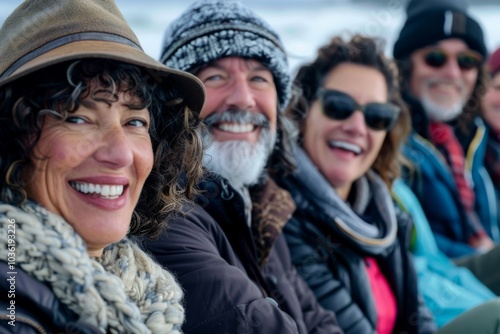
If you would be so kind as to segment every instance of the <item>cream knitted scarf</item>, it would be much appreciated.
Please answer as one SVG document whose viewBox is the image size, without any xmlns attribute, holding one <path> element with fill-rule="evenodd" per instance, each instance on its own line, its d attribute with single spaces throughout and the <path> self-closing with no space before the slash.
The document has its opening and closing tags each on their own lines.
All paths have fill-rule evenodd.
<svg viewBox="0 0 500 334">
<path fill-rule="evenodd" d="M 49 285 L 57 298 L 79 316 L 79 320 L 97 326 L 105 333 L 180 333 L 180 328 L 184 320 L 184 311 L 181 302 L 183 296 L 182 291 L 172 275 L 157 264 L 136 245 L 126 238 L 106 248 L 99 262 L 88 256 L 84 242 L 70 225 L 60 217 L 31 202 L 27 202 L 20 207 L 0 203 L 0 244 L 8 245 L 7 225 L 15 221 L 15 266 L 21 268 L 36 279 Z M 0 247 L 0 259 L 7 261 L 7 247 Z"/>
</svg>

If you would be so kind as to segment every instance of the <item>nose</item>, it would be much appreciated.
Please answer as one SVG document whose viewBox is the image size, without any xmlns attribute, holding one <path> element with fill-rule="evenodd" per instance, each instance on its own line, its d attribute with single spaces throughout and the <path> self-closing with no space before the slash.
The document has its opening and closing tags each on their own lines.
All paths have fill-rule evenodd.
<svg viewBox="0 0 500 334">
<path fill-rule="evenodd" d="M 452 79 L 456 79 L 461 77 L 462 71 L 459 66 L 456 58 L 454 57 L 453 57 L 447 61 L 443 67 L 442 70 L 443 75 L 447 78 Z"/>
<path fill-rule="evenodd" d="M 226 101 L 228 109 L 243 110 L 252 110 L 256 105 L 254 93 L 248 82 L 245 78 L 236 78 L 227 96 Z"/>
<path fill-rule="evenodd" d="M 123 127 L 119 126 L 116 126 L 112 128 L 107 128 L 102 134 L 101 138 L 96 138 L 98 147 L 94 155 L 96 160 L 105 164 L 112 168 L 119 168 L 131 165 L 133 161 L 133 154 L 131 146 Z"/>
<path fill-rule="evenodd" d="M 365 134 L 367 130 L 367 128 L 365 120 L 364 115 L 361 111 L 357 110 L 350 117 L 343 121 L 342 126 L 343 130 L 347 132 L 354 136 L 359 136 Z"/>
</svg>

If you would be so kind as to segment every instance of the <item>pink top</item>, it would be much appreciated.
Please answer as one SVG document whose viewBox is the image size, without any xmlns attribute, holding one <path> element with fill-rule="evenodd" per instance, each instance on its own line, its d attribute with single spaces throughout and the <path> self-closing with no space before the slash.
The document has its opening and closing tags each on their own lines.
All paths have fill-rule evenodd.
<svg viewBox="0 0 500 334">
<path fill-rule="evenodd" d="M 393 332 L 396 321 L 397 313 L 397 302 L 386 278 L 379 268 L 377 261 L 373 258 L 364 258 L 366 271 L 368 276 L 377 311 L 377 319 L 376 334 L 390 334 Z"/>
</svg>

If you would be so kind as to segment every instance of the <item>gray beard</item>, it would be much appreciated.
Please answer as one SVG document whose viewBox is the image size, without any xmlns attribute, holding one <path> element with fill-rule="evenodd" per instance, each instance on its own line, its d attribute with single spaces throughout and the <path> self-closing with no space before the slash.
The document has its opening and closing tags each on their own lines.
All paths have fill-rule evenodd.
<svg viewBox="0 0 500 334">
<path fill-rule="evenodd" d="M 262 128 L 259 139 L 255 144 L 239 140 L 219 142 L 215 141 L 209 133 L 203 133 L 202 138 L 205 146 L 208 145 L 203 158 L 203 165 L 210 170 L 226 178 L 235 189 L 242 189 L 257 184 L 264 171 L 268 158 L 274 147 L 276 139 L 276 133 L 267 128 Z"/>
<path fill-rule="evenodd" d="M 467 100 L 463 98 L 458 101 L 453 105 L 448 107 L 443 106 L 433 101 L 429 95 L 427 88 L 433 83 L 441 80 L 435 79 L 430 79 L 424 84 L 423 91 L 421 102 L 422 106 L 428 117 L 431 121 L 440 122 L 447 122 L 456 119 L 462 112 Z M 465 88 L 462 83 L 461 88 L 464 92 Z"/>
<path fill-rule="evenodd" d="M 442 122 L 447 122 L 456 119 L 460 115 L 465 104 L 461 100 L 454 105 L 450 107 L 443 107 L 433 102 L 428 98 L 424 97 L 421 102 L 424 109 L 428 117 L 431 121 Z"/>
</svg>

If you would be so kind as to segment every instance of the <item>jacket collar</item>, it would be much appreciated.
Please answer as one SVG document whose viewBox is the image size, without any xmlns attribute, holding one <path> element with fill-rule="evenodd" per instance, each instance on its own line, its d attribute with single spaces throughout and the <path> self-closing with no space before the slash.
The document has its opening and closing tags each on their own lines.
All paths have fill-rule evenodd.
<svg viewBox="0 0 500 334">
<path fill-rule="evenodd" d="M 231 186 L 227 180 L 218 174 L 207 171 L 203 180 L 199 185 L 203 192 L 196 200 L 214 219 L 227 235 L 233 247 L 241 247 L 235 243 L 243 241 L 250 249 L 261 268 L 265 265 L 276 240 L 280 235 L 285 224 L 292 216 L 295 206 L 289 193 L 277 185 L 273 180 L 269 179 L 261 184 L 248 189 L 252 204 L 250 229 L 247 224 L 248 218 L 245 209 L 245 204 L 241 193 Z"/>
</svg>

